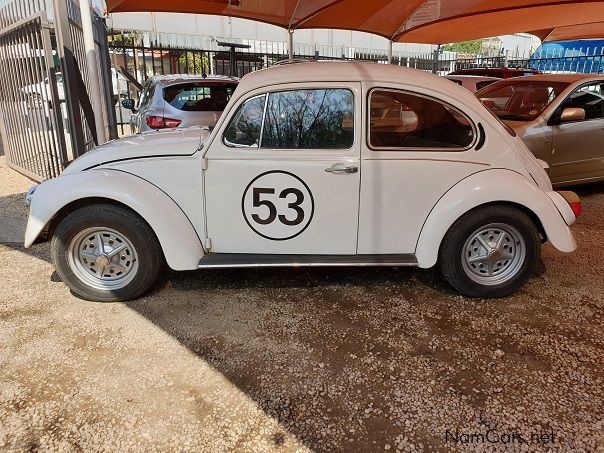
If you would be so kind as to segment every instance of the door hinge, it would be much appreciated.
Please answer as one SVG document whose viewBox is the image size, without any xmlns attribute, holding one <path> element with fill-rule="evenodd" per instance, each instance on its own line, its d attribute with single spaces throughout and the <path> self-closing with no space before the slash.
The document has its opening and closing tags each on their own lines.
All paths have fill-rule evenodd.
<svg viewBox="0 0 604 453">
<path fill-rule="evenodd" d="M 207 250 L 211 250 L 212 247 L 212 243 L 211 238 L 207 237 L 205 239 L 205 247 Z"/>
<path fill-rule="evenodd" d="M 202 157 L 202 170 L 207 170 L 208 166 L 208 159 L 204 157 L 203 159 Z"/>
</svg>

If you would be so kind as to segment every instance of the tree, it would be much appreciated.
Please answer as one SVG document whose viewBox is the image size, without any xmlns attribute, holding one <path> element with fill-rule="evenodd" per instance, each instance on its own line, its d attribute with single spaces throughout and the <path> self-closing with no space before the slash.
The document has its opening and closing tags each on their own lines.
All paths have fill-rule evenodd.
<svg viewBox="0 0 604 453">
<path fill-rule="evenodd" d="M 207 74 L 210 72 L 209 61 L 208 55 L 199 51 L 194 52 L 192 51 L 181 52 L 178 59 L 179 65 L 179 72 L 183 72 L 191 74 Z"/>
<path fill-rule="evenodd" d="M 473 40 L 471 41 L 467 41 L 449 44 L 444 46 L 444 50 L 447 51 L 463 53 L 474 53 L 472 54 L 480 53 L 482 45 L 482 42 L 479 40 Z"/>
</svg>

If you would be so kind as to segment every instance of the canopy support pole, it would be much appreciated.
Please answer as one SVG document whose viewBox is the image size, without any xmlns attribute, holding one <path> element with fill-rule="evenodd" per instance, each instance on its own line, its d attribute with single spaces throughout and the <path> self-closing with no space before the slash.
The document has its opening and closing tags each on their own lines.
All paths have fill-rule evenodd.
<svg viewBox="0 0 604 453">
<path fill-rule="evenodd" d="M 290 60 L 294 59 L 294 30 L 292 29 L 288 29 L 288 57 Z"/>
<path fill-rule="evenodd" d="M 106 140 L 102 103 L 103 104 L 101 93 L 98 63 L 93 31 L 91 7 L 89 0 L 83 0 L 80 4 L 83 38 L 89 77 L 90 91 L 89 95 L 91 100 L 95 121 L 97 140 L 97 145 L 103 144 Z"/>
<path fill-rule="evenodd" d="M 393 60 L 393 41 L 391 40 L 389 41 L 388 52 L 388 64 L 392 64 Z"/>
</svg>

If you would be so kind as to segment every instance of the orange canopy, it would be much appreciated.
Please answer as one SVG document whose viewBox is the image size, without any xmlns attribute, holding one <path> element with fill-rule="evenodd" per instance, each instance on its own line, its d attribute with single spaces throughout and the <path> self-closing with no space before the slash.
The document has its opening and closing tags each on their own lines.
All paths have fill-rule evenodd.
<svg viewBox="0 0 604 453">
<path fill-rule="evenodd" d="M 532 30 L 540 30 L 604 20 L 604 1 L 583 0 L 400 0 L 106 0 L 108 12 L 173 12 L 221 15 L 257 20 L 290 29 L 329 28 L 357 30 L 376 34 L 395 41 L 439 44 Z"/>
<path fill-rule="evenodd" d="M 571 26 L 552 28 L 544 30 L 541 30 L 530 32 L 538 37 L 544 42 L 589 39 L 604 39 L 604 22 L 596 22 Z"/>
</svg>

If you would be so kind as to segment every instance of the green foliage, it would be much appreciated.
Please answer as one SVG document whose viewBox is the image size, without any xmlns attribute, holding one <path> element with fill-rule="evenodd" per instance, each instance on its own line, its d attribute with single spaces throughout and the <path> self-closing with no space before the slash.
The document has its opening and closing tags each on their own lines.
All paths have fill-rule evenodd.
<svg viewBox="0 0 604 453">
<path fill-rule="evenodd" d="M 447 51 L 463 53 L 474 53 L 472 54 L 480 53 L 482 45 L 480 40 L 474 40 L 470 41 L 467 41 L 449 44 L 444 46 L 443 50 Z"/>
<path fill-rule="evenodd" d="M 188 51 L 186 52 L 182 52 L 179 56 L 180 71 L 192 74 L 207 74 L 210 72 L 209 61 L 208 57 L 204 52 L 203 56 L 200 52 L 192 52 Z"/>
</svg>

